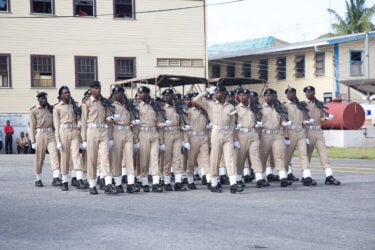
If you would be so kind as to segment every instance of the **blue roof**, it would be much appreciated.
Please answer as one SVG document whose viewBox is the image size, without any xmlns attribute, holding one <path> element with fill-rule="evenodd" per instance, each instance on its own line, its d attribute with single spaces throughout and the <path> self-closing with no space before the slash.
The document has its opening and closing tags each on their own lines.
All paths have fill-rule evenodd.
<svg viewBox="0 0 375 250">
<path fill-rule="evenodd" d="M 275 42 L 280 43 L 286 43 L 284 42 L 279 40 L 272 36 L 267 36 L 269 37 L 264 37 L 260 38 L 243 40 L 242 41 L 230 42 L 219 44 L 215 44 L 208 47 L 208 54 L 218 54 L 228 52 L 235 52 L 244 50 L 260 48 L 269 47 L 275 45 Z"/>
</svg>

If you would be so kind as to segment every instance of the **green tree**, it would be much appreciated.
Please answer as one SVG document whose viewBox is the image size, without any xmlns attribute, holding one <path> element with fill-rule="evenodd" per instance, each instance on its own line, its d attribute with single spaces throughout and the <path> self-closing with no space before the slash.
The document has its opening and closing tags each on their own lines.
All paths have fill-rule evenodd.
<svg viewBox="0 0 375 250">
<path fill-rule="evenodd" d="M 327 9 L 329 13 L 330 13 L 337 19 L 336 23 L 332 24 L 332 29 L 333 27 L 334 34 L 330 34 L 329 36 L 333 36 L 349 34 L 366 32 L 370 31 L 375 30 L 375 25 L 371 21 L 371 20 L 375 13 L 375 3 L 372 7 L 368 8 L 365 7 L 365 0 L 346 0 L 346 9 L 345 18 L 342 18 L 337 12 L 332 9 Z"/>
</svg>

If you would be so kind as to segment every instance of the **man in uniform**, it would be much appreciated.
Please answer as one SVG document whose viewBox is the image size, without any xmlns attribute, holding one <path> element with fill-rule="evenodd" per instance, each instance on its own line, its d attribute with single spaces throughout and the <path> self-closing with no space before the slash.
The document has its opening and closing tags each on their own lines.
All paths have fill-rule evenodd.
<svg viewBox="0 0 375 250">
<path fill-rule="evenodd" d="M 108 125 L 106 122 L 106 117 L 111 116 L 110 112 L 109 101 L 105 99 L 101 96 L 101 85 L 99 81 L 94 81 L 90 84 L 91 92 L 91 96 L 86 101 L 82 103 L 82 126 L 81 124 L 82 147 L 87 150 L 87 177 L 89 184 L 90 194 L 94 195 L 98 194 L 96 187 L 97 181 L 97 172 L 98 158 L 100 162 L 100 170 L 105 180 L 105 187 L 104 189 L 106 194 L 116 194 L 117 192 L 116 188 L 112 186 L 112 178 L 109 163 L 109 148 L 112 146 L 113 142 L 109 137 Z M 113 115 L 112 119 L 116 119 Z"/>
<path fill-rule="evenodd" d="M 272 154 L 274 160 L 275 168 L 278 172 L 280 179 L 280 187 L 286 187 L 293 183 L 287 179 L 285 167 L 285 149 L 284 140 L 281 134 L 282 133 L 281 128 L 287 126 L 291 126 L 291 121 L 287 121 L 283 119 L 279 109 L 276 105 L 277 105 L 277 92 L 272 89 L 266 89 L 263 95 L 264 95 L 265 102 L 262 108 L 262 118 L 261 120 L 263 128 L 262 127 L 260 138 L 260 153 L 262 165 L 264 171 L 266 166 L 268 157 Z M 264 179 L 260 180 L 258 178 L 257 183 L 257 187 L 263 187 L 269 185 Z"/>
<path fill-rule="evenodd" d="M 79 153 L 81 137 L 78 122 L 81 117 L 81 110 L 70 95 L 70 89 L 66 86 L 62 86 L 59 90 L 59 96 L 60 102 L 56 104 L 53 113 L 53 118 L 55 130 L 55 137 L 57 144 L 57 148 L 60 152 L 61 157 L 60 161 L 62 178 L 62 191 L 68 191 L 68 177 L 71 161 L 76 174 L 76 188 L 81 189 L 88 189 L 87 185 L 83 181 L 83 170 L 81 164 L 80 153 Z"/>
<path fill-rule="evenodd" d="M 258 119 L 257 115 L 251 110 L 250 101 L 250 90 L 244 89 L 239 92 L 240 98 L 241 103 L 236 106 L 237 114 L 237 136 L 240 146 L 238 154 L 237 167 L 237 184 L 245 186 L 242 180 L 242 174 L 244 171 L 244 167 L 246 159 L 250 158 L 256 177 L 257 175 L 257 180 L 262 181 L 262 174 L 263 170 L 261 161 L 260 160 L 259 146 L 260 142 L 259 139 L 259 134 L 256 128 L 260 128 L 262 124 Z"/>
<path fill-rule="evenodd" d="M 312 86 L 306 86 L 303 90 L 305 93 L 307 100 L 307 109 L 308 107 L 310 117 L 314 120 L 311 124 L 307 125 L 307 135 L 309 140 L 309 144 L 307 146 L 307 154 L 310 163 L 311 161 L 312 153 L 315 146 L 317 150 L 319 155 L 321 164 L 325 172 L 326 177 L 325 184 L 328 185 L 340 185 L 340 181 L 336 180 L 333 176 L 333 172 L 328 159 L 326 152 L 326 148 L 324 134 L 321 128 L 321 123 L 327 120 L 333 120 L 333 115 L 327 113 L 324 109 L 323 104 L 316 99 L 315 94 L 315 88 Z"/>
<path fill-rule="evenodd" d="M 53 127 L 53 108 L 47 101 L 47 93 L 41 92 L 36 96 L 38 99 L 39 105 L 32 107 L 29 114 L 30 120 L 30 126 L 29 135 L 30 133 L 31 146 L 35 151 L 34 173 L 35 175 L 35 186 L 39 187 L 43 187 L 43 184 L 41 178 L 42 169 L 45 157 L 46 150 L 48 150 L 50 157 L 51 165 L 53 172 L 53 177 L 52 186 L 62 186 L 60 178 L 59 180 L 60 172 L 59 157 L 56 145 L 55 137 Z"/>
<path fill-rule="evenodd" d="M 156 109 L 155 111 L 151 104 L 150 91 L 149 87 L 143 86 L 138 88 L 139 100 L 138 109 L 140 121 L 140 125 L 138 137 L 139 144 L 140 166 L 140 176 L 144 193 L 145 192 L 151 192 L 148 183 L 148 179 L 149 169 L 151 172 L 153 185 L 152 186 L 152 192 L 161 192 L 164 190 L 159 186 L 160 178 L 158 167 L 159 155 L 159 135 L 157 130 L 158 122 L 158 115 Z"/>
<path fill-rule="evenodd" d="M 296 95 L 296 89 L 289 87 L 285 91 L 288 101 L 284 104 L 288 112 L 288 118 L 293 124 L 287 129 L 287 133 L 290 144 L 286 146 L 285 159 L 285 168 L 287 169 L 290 165 L 293 154 L 297 147 L 299 152 L 300 157 L 301 165 L 303 172 L 303 183 L 305 186 L 316 185 L 316 181 L 311 178 L 311 171 L 309 168 L 309 163 L 307 155 L 306 138 L 307 137 L 305 127 L 306 126 L 313 123 L 314 119 L 309 117 L 307 113 L 308 111 L 305 107 L 303 103 L 300 103 Z M 288 176 L 288 180 L 293 178 L 289 178 L 290 173 Z"/>
<path fill-rule="evenodd" d="M 26 137 L 24 132 L 21 132 L 19 137 L 16 140 L 17 149 L 17 153 L 20 154 L 22 152 L 24 154 L 26 154 L 28 150 L 28 138 Z"/>
<path fill-rule="evenodd" d="M 161 129 L 164 131 L 160 134 L 164 137 L 163 140 L 166 149 L 162 152 L 163 156 L 163 161 L 162 168 L 164 179 L 165 187 L 164 187 L 166 191 L 172 191 L 171 182 L 171 168 L 173 165 L 174 176 L 175 174 L 175 180 L 174 191 L 186 191 L 186 189 L 182 183 L 182 173 L 181 150 L 182 137 L 181 130 L 183 124 L 181 124 L 181 117 L 177 112 L 175 108 L 173 103 L 174 97 L 174 91 L 171 89 L 165 89 L 162 94 L 164 104 L 163 108 L 165 111 L 165 117 L 168 122 L 168 125 L 163 125 Z"/>
<path fill-rule="evenodd" d="M 134 185 L 135 177 L 134 172 L 133 149 L 133 145 L 134 135 L 132 129 L 132 125 L 136 123 L 135 120 L 132 119 L 130 111 L 126 109 L 125 102 L 125 98 L 124 87 L 116 86 L 112 91 L 114 101 L 112 104 L 115 108 L 114 113 L 115 119 L 113 120 L 109 116 L 107 122 L 113 122 L 112 129 L 112 136 L 114 143 L 112 150 L 111 149 L 110 165 L 115 182 L 117 191 L 120 193 L 124 193 L 122 182 L 122 160 L 124 159 L 126 169 L 127 181 L 127 193 L 139 192 L 139 189 Z"/>
<path fill-rule="evenodd" d="M 224 154 L 224 158 L 230 181 L 230 192 L 232 193 L 243 192 L 243 187 L 237 185 L 236 180 L 236 170 L 234 164 L 234 153 L 233 142 L 234 144 L 233 136 L 235 116 L 235 109 L 233 105 L 225 101 L 226 95 L 226 88 L 222 85 L 210 87 L 207 91 L 200 94 L 193 99 L 193 102 L 205 109 L 209 114 L 213 125 L 211 137 L 210 173 L 211 177 L 211 191 L 214 192 L 221 193 L 222 191 L 217 180 L 219 163 L 220 164 L 221 155 Z M 215 100 L 204 100 L 204 97 L 209 94 L 215 94 L 214 96 Z"/>
</svg>

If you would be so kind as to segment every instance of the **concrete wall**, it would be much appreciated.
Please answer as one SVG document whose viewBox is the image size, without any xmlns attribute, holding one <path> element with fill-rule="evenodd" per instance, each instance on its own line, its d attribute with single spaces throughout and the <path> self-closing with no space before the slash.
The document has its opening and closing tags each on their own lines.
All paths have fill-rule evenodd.
<svg viewBox="0 0 375 250">
<path fill-rule="evenodd" d="M 364 128 L 360 130 L 324 130 L 324 134 L 326 141 L 326 146 L 331 147 L 375 147 L 375 128 Z"/>
</svg>

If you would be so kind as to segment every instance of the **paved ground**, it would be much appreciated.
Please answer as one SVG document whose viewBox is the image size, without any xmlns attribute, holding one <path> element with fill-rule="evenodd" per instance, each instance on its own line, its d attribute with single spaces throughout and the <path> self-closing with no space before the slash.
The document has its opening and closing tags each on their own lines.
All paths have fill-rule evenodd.
<svg viewBox="0 0 375 250">
<path fill-rule="evenodd" d="M 63 192 L 51 186 L 51 172 L 48 158 L 45 165 L 43 176 L 45 188 L 34 188 L 32 170 L 33 155 L 0 155 L 0 249 L 198 249 L 255 249 L 259 248 L 276 249 L 375 249 L 375 162 L 366 160 L 331 160 L 336 178 L 342 181 L 342 186 L 325 186 L 323 173 L 320 169 L 317 159 L 313 160 L 312 174 L 318 182 L 317 187 L 304 187 L 298 182 L 287 188 L 281 188 L 275 183 L 269 188 L 257 189 L 252 182 L 242 194 L 230 194 L 227 185 L 222 194 L 210 193 L 203 185 L 198 185 L 199 190 L 184 192 L 126 194 L 111 196 L 101 193 L 94 197 L 86 192 L 73 189 L 67 192 Z M 295 173 L 299 173 L 298 161 L 295 161 Z"/>
</svg>

